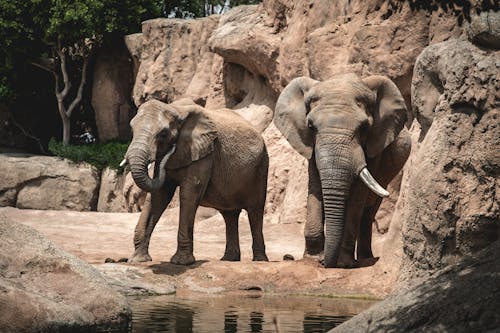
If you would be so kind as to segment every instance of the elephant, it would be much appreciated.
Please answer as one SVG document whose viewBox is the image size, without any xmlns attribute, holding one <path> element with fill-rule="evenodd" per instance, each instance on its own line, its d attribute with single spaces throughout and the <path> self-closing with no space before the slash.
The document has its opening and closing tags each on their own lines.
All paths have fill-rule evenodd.
<svg viewBox="0 0 500 333">
<path fill-rule="evenodd" d="M 189 265 L 195 262 L 193 251 L 193 233 L 195 213 L 199 205 L 217 209 L 223 216 L 226 228 L 226 248 L 221 260 L 240 261 L 240 251 L 238 229 L 239 214 L 243 208 L 247 211 L 253 240 L 253 261 L 268 261 L 263 234 L 263 216 L 266 194 L 269 159 L 263 137 L 244 118 L 230 110 L 207 110 L 186 98 L 168 104 L 152 99 L 139 106 L 137 114 L 131 121 L 133 136 L 124 159 L 129 163 L 132 176 L 137 186 L 149 193 L 134 232 L 134 240 L 135 252 L 128 262 L 140 262 L 153 260 L 149 254 L 149 243 L 153 229 L 172 198 L 177 187 L 179 187 L 180 210 L 177 240 L 177 250 L 170 260 L 172 264 Z M 155 160 L 153 178 L 148 175 L 148 165 Z"/>
<path fill-rule="evenodd" d="M 372 223 L 382 200 L 388 193 L 384 188 L 401 170 L 409 155 L 411 147 L 411 139 L 405 124 L 407 113 L 404 100 L 397 86 L 388 77 L 376 75 L 362 79 L 356 74 L 348 73 L 323 81 L 318 81 L 308 77 L 299 77 L 292 80 L 280 94 L 275 108 L 274 123 L 293 148 L 308 160 L 308 188 L 306 224 L 304 228 L 305 246 L 304 257 L 318 258 L 326 268 L 335 267 L 351 268 L 372 264 L 376 261 L 371 250 Z"/>
</svg>

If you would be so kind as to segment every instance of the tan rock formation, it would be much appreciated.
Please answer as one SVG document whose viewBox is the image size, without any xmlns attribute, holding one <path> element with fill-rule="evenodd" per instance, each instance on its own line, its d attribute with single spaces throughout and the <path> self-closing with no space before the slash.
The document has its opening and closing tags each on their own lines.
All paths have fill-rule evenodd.
<svg viewBox="0 0 500 333">
<path fill-rule="evenodd" d="M 492 10 L 475 13 L 472 11 L 470 21 L 466 21 L 465 27 L 469 40 L 472 42 L 485 47 L 500 50 L 500 13 L 497 7 L 496 11 Z"/>
<path fill-rule="evenodd" d="M 20 223 L 9 220 L 2 214 L 0 218 L 0 301 L 1 306 L 0 317 L 0 331 L 5 332 L 42 332 L 91 328 L 96 325 L 118 326 L 126 329 L 130 313 L 125 297 L 109 287 L 98 271 L 87 263 L 60 249 L 33 229 Z"/>
<path fill-rule="evenodd" d="M 133 91 L 133 99 L 137 107 L 149 98 L 155 98 L 166 102 L 170 102 L 184 95 L 195 74 L 207 46 L 207 41 L 218 22 L 218 16 L 214 16 L 206 18 L 193 20 L 169 19 L 154 19 L 143 22 L 142 31 L 142 48 L 140 52 L 140 63 Z M 209 60 L 204 59 L 202 68 L 197 70 L 203 71 L 207 70 Z M 204 95 L 195 99 L 207 99 Z M 205 94 L 209 91 L 200 91 Z"/>
<path fill-rule="evenodd" d="M 36 209 L 72 210 L 82 211 L 95 210 L 97 199 L 100 176 L 98 170 L 94 167 L 85 163 L 78 164 L 56 157 L 24 155 L 18 154 L 2 154 L 0 160 L 0 206 L 14 206 L 19 208 Z"/>
<path fill-rule="evenodd" d="M 125 198 L 122 192 L 124 187 L 125 175 L 119 174 L 116 170 L 109 168 L 105 168 L 101 174 L 101 178 L 98 201 L 97 206 L 97 211 L 102 212 L 121 212 L 125 211 Z"/>
<path fill-rule="evenodd" d="M 276 99 L 284 86 L 293 78 L 302 75 L 322 80 L 341 73 L 354 72 L 362 76 L 381 74 L 389 76 L 403 93 L 409 110 L 411 110 L 411 81 L 417 57 L 427 46 L 452 39 L 466 37 L 460 23 L 466 11 L 459 7 L 450 8 L 443 5 L 420 4 L 403 1 L 342 1 L 333 3 L 329 1 L 307 1 L 265 0 L 261 5 L 238 7 L 219 17 L 183 22 L 172 20 L 153 20 L 144 23 L 142 35 L 144 46 L 141 52 L 141 66 L 134 90 L 136 104 L 151 97 L 168 101 L 188 95 L 209 108 L 230 108 L 241 114 L 262 132 L 267 144 L 270 160 L 268 200 L 266 206 L 266 218 L 273 223 L 304 222 L 307 185 L 306 161 L 290 148 L 284 139 L 270 123 Z M 382 203 L 374 230 L 387 234 L 379 238 L 388 244 L 381 246 L 383 253 L 375 253 L 392 259 L 379 263 L 398 267 L 403 255 L 401 234 L 413 197 L 409 185 L 413 182 L 409 176 L 420 164 L 419 156 L 412 154 L 413 164 L 389 186 L 392 195 Z M 182 52 L 181 39 L 194 50 L 199 50 L 186 67 L 179 67 Z M 473 14 L 469 30 L 483 32 Z M 199 34 L 199 41 L 194 40 L 194 34 L 202 25 L 207 33 Z M 456 85 L 457 95 L 468 94 L 467 90 Z M 434 92 L 427 90 L 419 94 L 424 100 Z M 422 144 L 417 141 L 419 129 L 415 125 L 416 147 Z M 480 15 L 479 22 L 490 22 L 490 16 L 486 19 Z M 408 126 L 412 124 L 413 114 L 409 114 Z"/>
<path fill-rule="evenodd" d="M 412 85 L 412 95 L 414 111 L 422 128 L 419 138 L 410 158 L 414 164 L 408 168 L 408 190 L 405 207 L 402 215 L 404 244 L 403 280 L 422 275 L 456 261 L 461 257 L 475 253 L 500 237 L 500 219 L 498 169 L 500 162 L 500 113 L 498 98 L 500 87 L 498 79 L 500 51 L 479 48 L 467 41 L 452 40 L 427 47 L 417 60 Z"/>
</svg>

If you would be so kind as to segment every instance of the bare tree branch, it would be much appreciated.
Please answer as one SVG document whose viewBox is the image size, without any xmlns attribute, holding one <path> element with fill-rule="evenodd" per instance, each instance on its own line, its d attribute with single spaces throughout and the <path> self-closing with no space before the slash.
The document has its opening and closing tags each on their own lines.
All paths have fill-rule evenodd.
<svg viewBox="0 0 500 333">
<path fill-rule="evenodd" d="M 67 70 L 66 61 L 66 57 L 65 55 L 60 48 L 60 45 L 58 45 L 57 53 L 58 53 L 60 60 L 60 65 L 63 78 L 64 86 L 63 90 L 59 93 L 63 100 L 67 96 L 71 87 L 71 83 L 69 79 Z"/>
<path fill-rule="evenodd" d="M 73 111 L 80 101 L 81 101 L 83 93 L 83 89 L 86 82 L 87 69 L 88 61 L 89 63 L 89 58 L 85 57 L 83 59 L 82 71 L 80 83 L 77 93 L 77 94 L 75 98 L 68 108 L 66 112 L 67 116 L 70 117 Z"/>
<path fill-rule="evenodd" d="M 53 65 L 52 67 L 51 64 L 47 62 L 48 63 L 44 64 L 36 62 L 32 61 L 34 62 L 30 62 L 30 64 L 34 66 L 42 69 L 49 72 L 54 73 L 55 73 L 55 69 Z"/>
</svg>

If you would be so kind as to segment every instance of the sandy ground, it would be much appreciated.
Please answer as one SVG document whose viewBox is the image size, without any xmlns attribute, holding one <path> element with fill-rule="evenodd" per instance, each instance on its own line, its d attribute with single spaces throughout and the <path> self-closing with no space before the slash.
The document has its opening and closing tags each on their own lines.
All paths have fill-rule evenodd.
<svg viewBox="0 0 500 333">
<path fill-rule="evenodd" d="M 198 212 L 194 235 L 194 253 L 197 263 L 187 267 L 169 264 L 169 259 L 175 253 L 178 221 L 178 209 L 169 209 L 159 221 L 151 239 L 150 250 L 153 262 L 136 264 L 120 263 L 104 263 L 106 258 L 121 259 L 133 254 L 133 230 L 139 217 L 139 213 L 114 213 L 26 210 L 4 207 L 0 212 L 12 220 L 31 226 L 67 251 L 92 264 L 103 273 L 109 282 L 129 294 L 152 293 L 176 293 L 180 295 L 192 293 L 228 293 L 246 290 L 274 293 L 325 295 L 336 296 L 378 298 L 386 296 L 391 290 L 395 280 L 394 274 L 381 263 L 368 267 L 353 269 L 325 269 L 315 262 L 302 259 L 304 244 L 302 233 L 303 224 L 264 224 L 264 234 L 269 262 L 252 262 L 250 229 L 245 215 L 240 216 L 240 244 L 242 256 L 241 262 L 223 262 L 218 259 L 223 255 L 225 244 L 225 227 L 221 216 L 208 209 L 201 208 Z M 291 254 L 296 261 L 283 261 L 284 254 Z M 374 254 L 381 241 L 374 238 Z"/>
</svg>

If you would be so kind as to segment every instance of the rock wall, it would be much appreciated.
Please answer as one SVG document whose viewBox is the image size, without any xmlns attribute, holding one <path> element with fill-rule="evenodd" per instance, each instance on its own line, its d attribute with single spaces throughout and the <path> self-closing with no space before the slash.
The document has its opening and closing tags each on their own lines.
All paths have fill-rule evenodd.
<svg viewBox="0 0 500 333">
<path fill-rule="evenodd" d="M 360 75 L 383 74 L 394 80 L 402 92 L 411 111 L 411 79 L 416 58 L 427 45 L 463 35 L 463 30 L 458 26 L 456 13 L 441 7 L 433 11 L 402 1 L 339 1 L 334 4 L 329 1 L 305 1 L 265 0 L 261 5 L 239 6 L 220 16 L 194 20 L 157 19 L 144 22 L 143 33 L 125 37 L 129 50 L 139 65 L 134 91 L 134 100 L 137 105 L 152 97 L 168 102 L 186 96 L 211 109 L 230 108 L 241 114 L 263 133 L 270 155 L 269 187 L 266 213 L 270 221 L 283 224 L 292 221 L 305 222 L 307 181 L 306 161 L 296 153 L 275 129 L 270 125 L 276 100 L 284 86 L 294 77 L 305 75 L 321 80 L 346 72 L 354 72 Z M 392 215 L 380 213 L 379 218 L 382 232 L 386 232 Z M 392 212 L 398 194 L 393 193 L 392 201 L 383 204 L 382 211 Z M 397 183 L 392 185 L 396 191 L 400 187 Z"/>
<path fill-rule="evenodd" d="M 141 38 L 137 38 L 135 42 L 140 42 L 140 56 L 139 65 L 132 96 L 137 107 L 148 99 L 153 98 L 167 102 L 170 102 L 184 95 L 197 72 L 210 71 L 211 65 L 216 55 L 211 54 L 205 54 L 207 49 L 207 41 L 219 21 L 217 16 L 194 20 L 170 19 L 154 19 L 143 22 Z M 210 78 L 198 72 L 196 79 L 198 89 L 190 88 L 201 94 L 197 96 L 193 93 L 192 98 L 199 102 L 207 99 L 208 87 L 209 82 L 199 82 L 204 78 Z M 132 45 L 131 54 L 137 54 Z M 129 47 L 134 43 L 129 41 Z"/>
<path fill-rule="evenodd" d="M 116 40 L 106 48 L 99 51 L 97 55 L 93 69 L 92 101 L 92 106 L 94 110 L 99 139 L 104 142 L 113 139 L 126 140 L 131 138 L 131 130 L 129 124 L 130 119 L 135 115 L 135 107 L 131 99 L 131 93 L 135 78 L 134 68 L 131 65 L 132 60 L 123 40 Z"/>
<path fill-rule="evenodd" d="M 498 74 L 500 70 L 500 51 L 485 47 L 485 43 L 479 47 L 466 40 L 452 40 L 427 47 L 417 59 L 412 84 L 412 100 L 415 114 L 421 127 L 418 140 L 414 146 L 411 159 L 412 164 L 408 171 L 407 205 L 402 212 L 404 249 L 403 280 L 410 280 L 455 262 L 461 257 L 475 253 L 500 238 L 499 174 L 500 156 L 500 115 L 499 102 L 500 80 Z"/>
<path fill-rule="evenodd" d="M 14 206 L 19 208 L 36 209 L 76 210 L 81 211 L 95 210 L 97 203 L 100 175 L 97 169 L 87 164 L 76 164 L 64 159 L 45 156 L 37 156 L 17 154 L 0 154 L 0 206 Z"/>
</svg>

